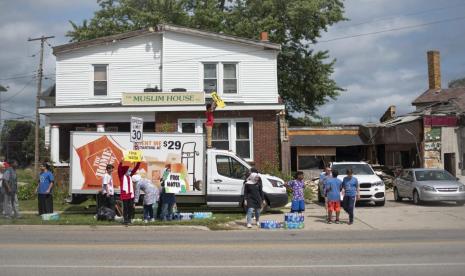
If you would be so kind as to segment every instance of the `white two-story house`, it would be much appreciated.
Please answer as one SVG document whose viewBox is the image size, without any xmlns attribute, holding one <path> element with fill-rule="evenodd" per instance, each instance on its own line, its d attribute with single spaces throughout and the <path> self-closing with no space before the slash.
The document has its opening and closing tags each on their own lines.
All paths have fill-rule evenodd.
<svg viewBox="0 0 465 276">
<path fill-rule="evenodd" d="M 278 114 L 285 109 L 278 94 L 277 73 L 277 56 L 281 46 L 264 40 L 254 40 L 163 24 L 152 28 L 58 46 L 52 49 L 56 59 L 56 86 L 46 92 L 47 105 L 40 108 L 40 113 L 46 116 L 46 145 L 50 148 L 52 161 L 57 164 L 65 164 L 69 161 L 70 132 L 76 130 L 129 132 L 130 117 L 135 116 L 144 118 L 144 132 L 189 132 L 202 133 L 205 120 L 205 103 L 211 101 L 210 93 L 215 90 L 226 103 L 226 108 L 216 109 L 213 142 L 214 147 L 235 151 L 246 160 L 261 168 L 267 165 L 279 165 L 279 121 Z M 180 97 L 166 97 L 163 103 L 150 101 L 154 95 L 199 95 L 199 91 L 202 97 L 201 101 L 179 102 Z M 150 99 L 135 103 L 135 99 Z"/>
</svg>

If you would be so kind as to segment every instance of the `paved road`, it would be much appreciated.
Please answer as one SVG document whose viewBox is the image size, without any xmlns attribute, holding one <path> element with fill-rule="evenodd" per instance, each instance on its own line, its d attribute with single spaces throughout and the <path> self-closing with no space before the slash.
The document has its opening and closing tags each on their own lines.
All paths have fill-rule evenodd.
<svg viewBox="0 0 465 276">
<path fill-rule="evenodd" d="M 195 229 L 178 229 L 145 227 L 100 227 L 96 228 L 78 227 L 0 226 L 0 275 L 180 275 L 338 275 L 407 275 L 465 275 L 465 230 L 446 230 L 386 231 L 377 230 L 320 232 L 314 231 L 224 231 L 214 232 Z"/>
</svg>

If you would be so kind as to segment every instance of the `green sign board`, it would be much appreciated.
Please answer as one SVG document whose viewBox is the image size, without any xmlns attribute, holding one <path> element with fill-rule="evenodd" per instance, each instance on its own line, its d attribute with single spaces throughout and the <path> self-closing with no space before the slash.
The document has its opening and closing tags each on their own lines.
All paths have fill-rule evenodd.
<svg viewBox="0 0 465 276">
<path fill-rule="evenodd" d="M 139 106 L 162 105 L 201 105 L 205 104 L 205 96 L 204 92 L 163 92 L 149 93 L 123 93 L 122 100 L 122 105 L 130 106 L 134 106 L 141 105 Z"/>
</svg>

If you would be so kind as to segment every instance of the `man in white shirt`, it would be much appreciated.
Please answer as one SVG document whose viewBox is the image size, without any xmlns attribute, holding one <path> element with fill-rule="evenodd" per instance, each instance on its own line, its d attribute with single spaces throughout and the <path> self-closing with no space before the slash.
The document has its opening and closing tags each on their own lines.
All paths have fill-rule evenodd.
<svg viewBox="0 0 465 276">
<path fill-rule="evenodd" d="M 112 175 L 114 168 L 113 164 L 108 164 L 106 167 L 106 172 L 102 180 L 102 193 L 104 200 L 104 206 L 105 206 L 115 211 L 114 187 L 114 184 Z"/>
</svg>

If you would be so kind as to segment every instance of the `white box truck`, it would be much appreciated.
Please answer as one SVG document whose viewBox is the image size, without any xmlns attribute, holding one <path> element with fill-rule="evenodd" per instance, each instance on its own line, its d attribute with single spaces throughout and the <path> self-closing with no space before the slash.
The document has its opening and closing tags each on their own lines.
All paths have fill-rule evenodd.
<svg viewBox="0 0 465 276">
<path fill-rule="evenodd" d="M 207 205 L 213 207 L 243 207 L 244 175 L 250 167 L 248 163 L 231 151 L 212 149 L 205 149 L 205 136 L 201 134 L 173 133 L 144 133 L 144 142 L 138 144 L 143 153 L 143 159 L 138 173 L 152 181 L 155 185 L 160 186 L 160 178 L 164 170 L 168 168 L 172 174 L 177 174 L 177 179 L 181 188 L 176 201 L 181 204 L 192 204 Z M 77 132 L 71 132 L 70 151 L 70 192 L 74 198 L 82 195 L 97 194 L 101 187 L 102 179 L 107 164 L 113 164 L 116 168 L 123 159 L 125 152 L 133 149 L 133 145 L 130 141 L 129 133 L 119 132 Z M 287 204 L 288 199 L 283 180 L 274 176 L 261 174 L 263 189 L 268 207 L 281 207 Z M 113 176 L 115 180 L 116 193 L 119 193 L 119 182 L 116 169 Z"/>
</svg>

